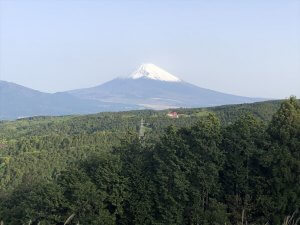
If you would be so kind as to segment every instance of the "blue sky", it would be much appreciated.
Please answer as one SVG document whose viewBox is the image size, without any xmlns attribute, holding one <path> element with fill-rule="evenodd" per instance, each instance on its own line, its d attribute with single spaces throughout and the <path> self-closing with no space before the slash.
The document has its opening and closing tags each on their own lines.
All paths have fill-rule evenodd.
<svg viewBox="0 0 300 225">
<path fill-rule="evenodd" d="M 180 0 L 151 1 L 115 0 L 107 1 L 85 0 L 40 0 L 0 0 L 0 79 L 15 82 L 41 91 L 54 92 L 98 85 L 115 77 L 129 74 L 142 63 L 153 63 L 184 80 L 202 87 L 239 95 L 275 98 L 285 98 L 292 94 L 300 97 L 300 0 L 253 0 L 249 1 L 209 0 L 198 1 Z"/>
</svg>

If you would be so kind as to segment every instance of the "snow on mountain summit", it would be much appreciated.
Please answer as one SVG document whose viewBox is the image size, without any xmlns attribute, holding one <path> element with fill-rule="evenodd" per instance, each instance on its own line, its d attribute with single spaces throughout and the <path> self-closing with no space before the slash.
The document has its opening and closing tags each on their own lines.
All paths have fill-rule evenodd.
<svg viewBox="0 0 300 225">
<path fill-rule="evenodd" d="M 133 73 L 128 77 L 134 79 L 145 78 L 152 79 L 156 80 L 172 82 L 180 82 L 181 80 L 177 77 L 171 74 L 155 65 L 150 63 L 148 64 L 143 64 Z"/>
</svg>

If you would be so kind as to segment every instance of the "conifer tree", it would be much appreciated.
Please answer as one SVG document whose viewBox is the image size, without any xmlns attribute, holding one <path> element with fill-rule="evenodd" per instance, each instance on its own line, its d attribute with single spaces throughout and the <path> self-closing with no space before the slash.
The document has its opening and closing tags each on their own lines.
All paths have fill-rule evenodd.
<svg viewBox="0 0 300 225">
<path fill-rule="evenodd" d="M 273 117 L 268 129 L 268 132 L 270 136 L 270 145 L 268 153 L 265 157 L 266 174 L 269 186 L 266 190 L 265 196 L 262 200 L 262 209 L 272 223 L 276 224 L 280 223 L 282 218 L 286 215 L 291 215 L 295 210 L 299 210 L 300 206 L 300 128 L 300 107 L 295 97 L 291 97 L 290 99 L 283 102 L 279 110 Z"/>
</svg>

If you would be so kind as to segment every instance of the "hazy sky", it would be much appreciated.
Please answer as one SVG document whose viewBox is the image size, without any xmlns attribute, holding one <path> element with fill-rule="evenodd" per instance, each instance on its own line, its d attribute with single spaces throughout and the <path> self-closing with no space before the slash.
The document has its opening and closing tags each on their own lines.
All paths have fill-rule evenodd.
<svg viewBox="0 0 300 225">
<path fill-rule="evenodd" d="M 300 0 L 253 0 L 249 1 L 227 0 L 199 0 L 195 1 L 181 0 L 165 1 L 145 0 L 135 1 L 115 0 L 105 1 L 87 0 L 83 1 L 75 0 L 31 0 L 0 0 L 0 79 L 15 82 L 41 91 L 54 92 L 98 85 L 115 77 L 129 74 L 142 63 L 153 63 L 184 80 L 202 87 L 239 95 L 279 98 L 287 97 L 292 94 L 300 97 Z"/>
</svg>

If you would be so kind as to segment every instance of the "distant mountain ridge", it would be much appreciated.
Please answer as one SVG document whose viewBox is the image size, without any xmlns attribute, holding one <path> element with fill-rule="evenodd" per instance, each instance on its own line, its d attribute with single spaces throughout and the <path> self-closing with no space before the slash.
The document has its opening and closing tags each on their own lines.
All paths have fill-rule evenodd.
<svg viewBox="0 0 300 225">
<path fill-rule="evenodd" d="M 161 109 L 181 107 L 202 107 L 222 105 L 230 104 L 249 103 L 266 100 L 261 98 L 251 98 L 227 94 L 199 87 L 195 85 L 186 82 L 175 76 L 152 64 L 143 64 L 133 73 L 129 76 L 122 78 L 117 78 L 103 84 L 95 87 L 70 91 L 69 93 L 77 97 L 84 99 L 88 99 L 101 100 L 107 102 L 119 103 L 124 102 L 141 106 L 153 109 Z"/>
<path fill-rule="evenodd" d="M 112 111 L 127 110 L 136 109 L 136 106 L 132 106 L 124 104 L 117 104 L 101 102 L 102 101 L 86 100 L 80 99 L 67 93 L 60 92 L 52 94 L 40 92 L 23 86 L 8 82 L 4 81 L 0 81 L 0 119 L 13 119 L 34 116 L 43 115 L 56 116 L 60 115 L 81 114 L 87 114 L 99 112 L 104 111 Z"/>
<path fill-rule="evenodd" d="M 251 98 L 227 94 L 199 87 L 195 85 L 188 83 L 160 68 L 152 64 L 142 64 L 139 68 L 127 77 L 120 77 L 95 87 L 62 92 L 51 94 L 38 91 L 16 84 L 4 81 L 0 81 L 0 120 L 7 119 L 12 119 L 35 116 L 52 116 L 78 114 L 88 114 L 109 111 L 125 111 L 139 109 L 162 109 L 184 107 L 205 107 L 232 104 L 249 103 L 266 100 L 259 98 Z"/>
</svg>

